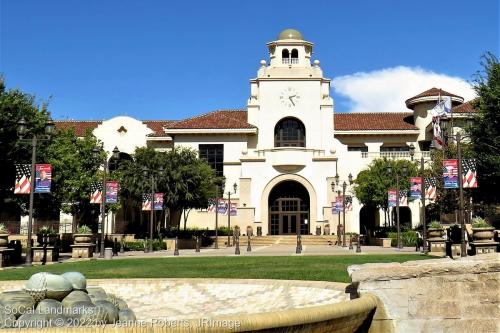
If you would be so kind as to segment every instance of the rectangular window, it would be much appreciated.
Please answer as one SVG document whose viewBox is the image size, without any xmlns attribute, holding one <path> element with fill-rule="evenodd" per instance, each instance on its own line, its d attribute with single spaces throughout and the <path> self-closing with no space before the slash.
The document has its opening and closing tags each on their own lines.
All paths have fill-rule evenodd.
<svg viewBox="0 0 500 333">
<path fill-rule="evenodd" d="M 348 151 L 350 151 L 355 152 L 353 151 L 362 152 L 368 152 L 368 147 L 366 146 L 348 146 Z"/>
<path fill-rule="evenodd" d="M 224 144 L 199 144 L 199 158 L 205 160 L 216 172 L 216 176 L 223 176 L 223 172 L 224 150 Z"/>
</svg>

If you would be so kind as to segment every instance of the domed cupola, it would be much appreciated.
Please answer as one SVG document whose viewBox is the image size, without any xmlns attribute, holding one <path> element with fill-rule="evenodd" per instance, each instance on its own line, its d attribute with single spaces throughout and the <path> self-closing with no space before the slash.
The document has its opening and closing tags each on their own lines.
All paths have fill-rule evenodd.
<svg viewBox="0 0 500 333">
<path fill-rule="evenodd" d="M 303 36 L 298 30 L 288 28 L 282 31 L 278 34 L 278 39 L 267 44 L 269 49 L 270 57 L 270 67 L 311 67 L 311 63 L 310 61 L 312 53 L 312 43 L 304 40 Z"/>
</svg>

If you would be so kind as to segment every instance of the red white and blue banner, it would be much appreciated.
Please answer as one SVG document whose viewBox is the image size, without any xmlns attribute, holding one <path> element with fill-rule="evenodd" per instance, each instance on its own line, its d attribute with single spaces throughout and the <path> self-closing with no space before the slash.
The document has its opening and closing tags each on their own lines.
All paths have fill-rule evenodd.
<svg viewBox="0 0 500 333">
<path fill-rule="evenodd" d="M 90 203 L 93 204 L 101 204 L 102 202 L 102 182 L 94 182 L 91 184 L 91 188 Z"/>
<path fill-rule="evenodd" d="M 394 189 L 389 189 L 388 192 L 388 207 L 396 207 L 397 203 L 397 191 Z"/>
<path fill-rule="evenodd" d="M 337 196 L 336 199 L 336 201 L 332 203 L 332 214 L 338 214 L 342 212 L 343 210 L 343 200 L 342 196 Z"/>
<path fill-rule="evenodd" d="M 353 209 L 353 207 L 352 196 L 346 195 L 345 200 L 345 205 L 346 211 L 352 211 Z"/>
<path fill-rule="evenodd" d="M 420 177 L 411 177 L 410 180 L 410 197 L 413 199 L 421 199 L 422 195 L 422 178 Z"/>
<path fill-rule="evenodd" d="M 463 184 L 463 188 L 476 188 L 478 187 L 477 178 L 477 174 L 476 163 L 475 159 L 462 159 L 462 172 Z"/>
<path fill-rule="evenodd" d="M 399 195 L 399 206 L 408 206 L 408 190 L 406 189 L 402 189 L 404 190 L 400 190 Z"/>
<path fill-rule="evenodd" d="M 35 193 L 50 193 L 51 187 L 51 165 L 49 164 L 36 164 L 35 169 Z"/>
<path fill-rule="evenodd" d="M 118 201 L 118 190 L 119 186 L 117 181 L 107 181 L 106 184 L 106 195 L 105 202 L 108 203 L 117 203 Z"/>
<path fill-rule="evenodd" d="M 28 164 L 17 164 L 15 165 L 16 171 L 16 177 L 15 181 L 14 194 L 29 194 L 31 189 L 31 166 Z"/>
<path fill-rule="evenodd" d="M 152 202 L 151 197 L 151 193 L 144 193 L 142 197 L 142 210 L 145 211 L 150 211 L 151 209 L 151 204 Z"/>
<path fill-rule="evenodd" d="M 435 200 L 437 197 L 437 183 L 436 178 L 432 177 L 430 178 L 425 178 L 425 199 L 431 200 Z"/>
<path fill-rule="evenodd" d="M 450 159 L 446 160 L 443 160 L 443 172 L 444 188 L 450 189 L 454 189 L 459 188 L 458 179 L 458 160 L 454 159 Z"/>
<path fill-rule="evenodd" d="M 154 210 L 163 210 L 163 201 L 164 193 L 154 193 Z"/>
</svg>

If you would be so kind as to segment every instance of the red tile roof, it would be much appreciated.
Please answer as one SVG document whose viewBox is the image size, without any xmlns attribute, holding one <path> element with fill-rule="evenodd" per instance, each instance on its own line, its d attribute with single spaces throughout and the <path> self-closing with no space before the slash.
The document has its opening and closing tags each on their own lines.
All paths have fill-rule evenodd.
<svg viewBox="0 0 500 333">
<path fill-rule="evenodd" d="M 165 136 L 167 135 L 164 130 L 166 128 L 170 126 L 176 122 L 177 121 L 169 120 L 147 120 L 143 121 L 143 125 L 144 124 L 154 132 L 148 135 L 150 137 L 158 137 Z"/>
<path fill-rule="evenodd" d="M 452 112 L 455 113 L 461 114 L 466 113 L 473 113 L 477 112 L 477 108 L 476 110 L 473 105 L 477 100 L 478 99 L 474 99 L 472 100 L 467 102 L 460 105 L 456 106 L 452 108 Z"/>
<path fill-rule="evenodd" d="M 432 88 L 421 93 L 406 100 L 405 102 L 407 106 L 414 100 L 422 97 L 439 96 L 439 95 L 444 96 L 448 96 L 455 97 L 463 99 L 463 97 L 453 94 L 438 88 L 432 87 L 434 88 Z"/>
<path fill-rule="evenodd" d="M 413 124 L 413 112 L 402 112 L 398 113 L 338 113 L 334 114 L 334 131 L 352 131 L 375 130 L 415 130 L 419 129 Z"/>
<path fill-rule="evenodd" d="M 75 121 L 77 120 L 61 121 L 58 120 L 54 121 L 56 129 L 68 130 L 69 129 L 74 129 L 76 136 L 80 137 L 84 136 L 87 129 L 92 130 L 102 123 L 102 121 Z"/>
<path fill-rule="evenodd" d="M 241 110 L 218 110 L 176 122 L 170 125 L 167 129 L 251 129 L 256 127 L 247 123 L 247 111 Z"/>
</svg>

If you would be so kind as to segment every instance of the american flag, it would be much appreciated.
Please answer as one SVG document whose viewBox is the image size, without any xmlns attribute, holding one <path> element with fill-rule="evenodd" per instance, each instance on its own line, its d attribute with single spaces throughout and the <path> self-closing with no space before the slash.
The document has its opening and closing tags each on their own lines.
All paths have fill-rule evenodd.
<svg viewBox="0 0 500 333">
<path fill-rule="evenodd" d="M 149 194 L 143 194 L 142 205 L 142 210 L 145 211 L 150 211 L 151 209 L 152 202 L 152 198 L 151 193 L 147 193 Z"/>
<path fill-rule="evenodd" d="M 352 196 L 346 196 L 345 199 L 345 203 L 346 211 L 352 211 L 353 207 Z"/>
<path fill-rule="evenodd" d="M 425 199 L 434 200 L 435 200 L 437 196 L 437 192 L 436 187 L 437 185 L 436 178 L 432 177 L 433 178 L 425 178 Z"/>
<path fill-rule="evenodd" d="M 90 203 L 101 204 L 102 202 L 102 182 L 92 182 L 91 187 Z"/>
<path fill-rule="evenodd" d="M 475 159 L 462 159 L 462 167 L 463 187 L 466 188 L 476 188 L 478 187 L 477 178 L 476 179 L 477 174 L 476 163 Z"/>
<path fill-rule="evenodd" d="M 399 195 L 399 206 L 407 206 L 408 204 L 408 190 L 406 189 L 402 189 L 404 190 L 400 190 Z"/>
<path fill-rule="evenodd" d="M 208 212 L 212 212 L 215 211 L 216 203 L 216 199 L 214 198 L 210 198 L 208 201 L 208 205 L 207 210 Z"/>
<path fill-rule="evenodd" d="M 15 165 L 16 169 L 16 179 L 15 183 L 14 194 L 28 194 L 30 193 L 31 185 L 31 172 L 30 165 L 28 164 L 17 164 Z"/>
</svg>

